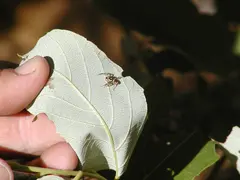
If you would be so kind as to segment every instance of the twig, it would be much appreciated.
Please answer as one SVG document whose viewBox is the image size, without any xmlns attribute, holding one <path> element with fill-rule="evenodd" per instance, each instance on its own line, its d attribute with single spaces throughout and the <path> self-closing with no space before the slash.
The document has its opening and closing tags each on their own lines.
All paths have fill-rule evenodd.
<svg viewBox="0 0 240 180">
<path fill-rule="evenodd" d="M 49 175 L 50 174 L 54 175 L 69 176 L 75 176 L 75 178 L 79 176 L 86 176 L 96 178 L 99 180 L 106 180 L 105 178 L 100 175 L 96 173 L 92 173 L 80 171 L 61 170 L 46 168 L 36 167 L 32 166 L 28 166 L 22 165 L 18 163 L 10 161 L 7 161 L 8 165 L 13 169 L 11 170 L 27 172 L 38 173 L 39 176 Z M 76 180 L 78 179 L 73 179 Z"/>
<path fill-rule="evenodd" d="M 79 179 L 83 177 L 83 172 L 81 171 L 80 170 L 76 176 L 75 176 L 73 180 L 81 180 Z"/>
</svg>

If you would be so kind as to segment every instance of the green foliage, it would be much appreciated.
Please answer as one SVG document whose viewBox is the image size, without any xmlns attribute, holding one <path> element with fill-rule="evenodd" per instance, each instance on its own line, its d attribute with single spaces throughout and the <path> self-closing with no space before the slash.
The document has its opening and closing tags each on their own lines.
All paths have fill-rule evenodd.
<svg viewBox="0 0 240 180">
<path fill-rule="evenodd" d="M 217 162 L 219 158 L 215 151 L 215 142 L 211 141 L 209 141 L 200 151 L 195 157 L 180 173 L 174 177 L 174 180 L 190 180 L 194 179 L 194 177 L 198 176 L 201 172 L 212 165 L 216 162 Z"/>
<path fill-rule="evenodd" d="M 77 180 L 81 178 L 82 176 L 93 177 L 91 178 L 96 178 L 99 180 L 106 180 L 105 178 L 96 173 L 87 172 L 79 171 L 61 170 L 46 168 L 31 166 L 22 165 L 18 163 L 14 162 L 8 161 L 8 165 L 12 168 L 12 170 L 20 172 L 32 173 L 36 173 L 36 176 L 39 177 L 45 176 L 47 175 L 51 175 L 68 176 L 72 176 L 76 177 L 72 180 Z"/>
<path fill-rule="evenodd" d="M 233 50 L 234 54 L 238 55 L 239 57 L 240 55 L 240 30 L 238 30 L 238 32 L 236 34 L 235 44 Z"/>
</svg>

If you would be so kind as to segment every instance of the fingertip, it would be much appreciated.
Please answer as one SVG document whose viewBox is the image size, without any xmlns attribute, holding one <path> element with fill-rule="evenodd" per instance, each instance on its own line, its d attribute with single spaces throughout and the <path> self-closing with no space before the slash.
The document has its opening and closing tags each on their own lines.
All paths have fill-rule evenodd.
<svg viewBox="0 0 240 180">
<path fill-rule="evenodd" d="M 49 78 L 50 69 L 49 65 L 48 60 L 43 57 L 39 56 L 34 56 L 36 57 L 32 58 L 36 60 L 36 65 L 35 63 L 36 69 L 36 74 L 35 74 L 36 76 L 40 75 L 43 76 L 41 75 L 45 76 L 46 79 Z"/>
<path fill-rule="evenodd" d="M 39 56 L 34 56 L 33 58 L 29 60 L 24 62 L 18 67 L 15 70 L 16 73 L 21 76 L 22 75 L 26 75 L 30 74 L 35 77 L 37 77 L 41 76 L 45 78 L 48 78 L 50 73 L 50 67 L 49 60 L 43 57 Z"/>
<path fill-rule="evenodd" d="M 45 151 L 43 153 L 40 158 L 41 158 L 42 166 L 43 166 L 56 169 L 69 170 L 73 170 L 77 167 L 78 163 L 78 158 L 76 154 L 72 148 L 68 143 L 64 142 L 61 142 L 54 145 Z"/>
<path fill-rule="evenodd" d="M 43 57 L 39 56 L 36 56 L 32 59 L 35 60 L 35 66 L 36 68 L 34 76 L 38 77 L 39 76 L 44 76 L 44 79 L 48 79 L 49 77 L 50 69 L 48 61 Z"/>
<path fill-rule="evenodd" d="M 1 180 L 14 180 L 13 173 L 10 167 L 4 160 L 0 159 L 0 174 Z"/>
</svg>

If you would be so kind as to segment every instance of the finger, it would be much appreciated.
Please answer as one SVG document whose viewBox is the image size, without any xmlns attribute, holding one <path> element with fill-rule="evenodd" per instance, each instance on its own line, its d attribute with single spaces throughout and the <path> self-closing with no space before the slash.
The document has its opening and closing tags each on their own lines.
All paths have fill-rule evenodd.
<svg viewBox="0 0 240 180">
<path fill-rule="evenodd" d="M 41 155 L 44 151 L 53 145 L 59 142 L 63 142 L 65 141 L 60 135 L 56 133 L 56 129 L 54 123 L 48 119 L 45 114 L 39 114 L 34 122 L 34 116 L 26 112 L 22 112 L 18 114 L 13 116 L 4 116 L 0 117 L 0 146 L 3 149 L 8 149 L 22 153 L 29 154 L 37 155 Z"/>
<path fill-rule="evenodd" d="M 45 167 L 56 169 L 69 170 L 73 170 L 77 167 L 78 163 L 78 158 L 76 154 L 72 148 L 68 143 L 64 142 L 60 142 L 52 146 L 42 153 L 42 155 L 38 158 L 28 163 L 28 165 L 36 166 Z"/>
<path fill-rule="evenodd" d="M 0 174 L 1 180 L 14 180 L 13 173 L 10 167 L 4 160 L 0 159 Z"/>
<path fill-rule="evenodd" d="M 39 93 L 46 83 L 48 79 L 49 75 L 49 66 L 47 61 L 42 57 L 36 56 L 19 67 L 15 69 L 5 69 L 0 71 L 0 115 L 5 115 L 14 114 L 19 112 L 28 106 Z"/>
</svg>

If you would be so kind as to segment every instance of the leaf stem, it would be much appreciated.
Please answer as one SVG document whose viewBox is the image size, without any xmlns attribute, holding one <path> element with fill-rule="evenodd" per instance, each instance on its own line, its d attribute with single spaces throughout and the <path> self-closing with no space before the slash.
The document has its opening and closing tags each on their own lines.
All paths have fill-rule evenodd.
<svg viewBox="0 0 240 180">
<path fill-rule="evenodd" d="M 76 176 L 75 176 L 73 180 L 81 180 L 79 179 L 83 176 L 83 172 L 81 171 L 80 170 Z"/>
<path fill-rule="evenodd" d="M 8 165 L 13 169 L 11 170 L 27 172 L 38 173 L 38 175 L 42 176 L 51 174 L 53 175 L 70 176 L 75 176 L 74 180 L 77 180 L 83 176 L 86 176 L 96 178 L 99 180 L 106 180 L 105 178 L 96 173 L 92 173 L 80 171 L 61 170 L 47 168 L 43 168 L 39 167 L 31 166 L 22 165 L 18 163 L 10 161 L 7 161 Z"/>
</svg>

